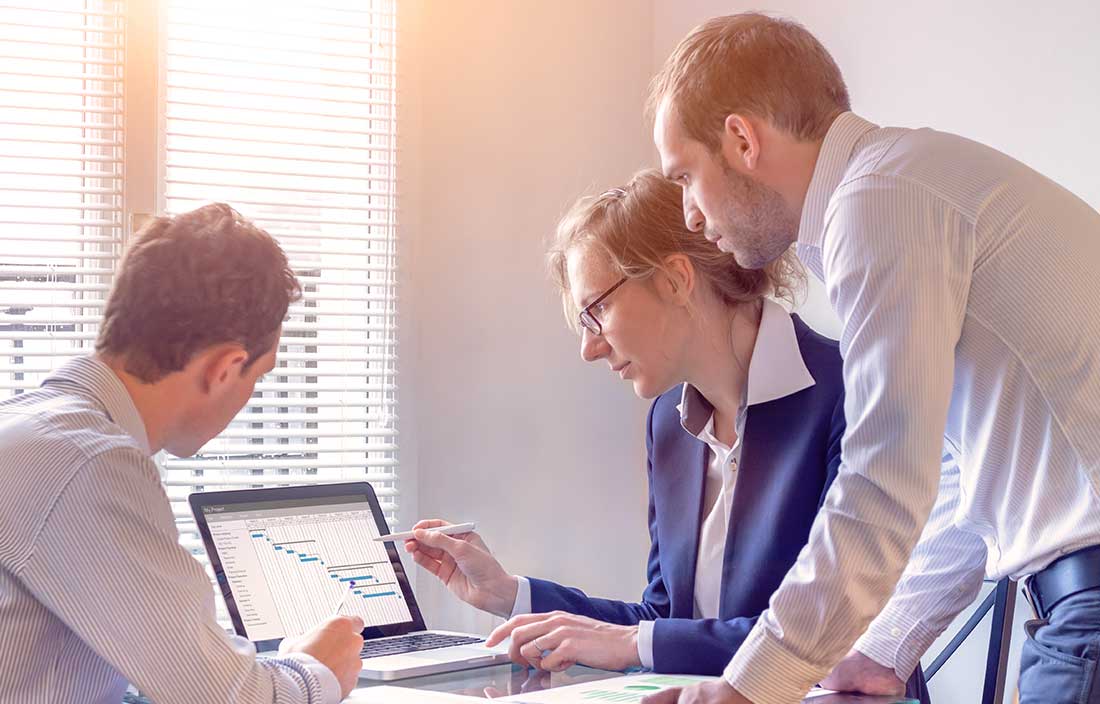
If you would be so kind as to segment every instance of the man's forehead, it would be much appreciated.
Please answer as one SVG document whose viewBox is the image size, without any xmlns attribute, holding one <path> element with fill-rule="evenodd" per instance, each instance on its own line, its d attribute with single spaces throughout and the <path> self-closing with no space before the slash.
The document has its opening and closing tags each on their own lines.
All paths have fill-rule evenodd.
<svg viewBox="0 0 1100 704">
<path fill-rule="evenodd" d="M 675 166 L 682 157 L 685 146 L 683 137 L 680 133 L 679 122 L 674 110 L 667 101 L 663 101 L 656 115 L 653 138 L 659 153 L 665 176 L 669 176 L 668 170 Z"/>
</svg>

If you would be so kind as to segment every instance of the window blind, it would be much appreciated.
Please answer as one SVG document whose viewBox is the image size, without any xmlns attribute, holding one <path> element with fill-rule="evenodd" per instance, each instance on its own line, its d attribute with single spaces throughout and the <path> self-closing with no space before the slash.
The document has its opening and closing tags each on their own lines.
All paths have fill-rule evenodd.
<svg viewBox="0 0 1100 704">
<path fill-rule="evenodd" d="M 0 395 L 7 396 L 37 387 L 50 371 L 75 355 L 92 351 L 98 324 L 122 241 L 122 213 L 123 7 L 113 0 L 27 0 L 0 3 Z"/>
<path fill-rule="evenodd" d="M 164 50 L 164 153 L 166 210 L 174 215 L 217 200 L 228 203 L 279 239 L 304 287 L 304 300 L 291 307 L 279 345 L 278 366 L 259 383 L 252 398 L 226 431 L 191 458 L 164 457 L 161 464 L 184 544 L 202 559 L 201 544 L 185 500 L 191 491 L 343 481 L 371 481 L 391 524 L 395 523 L 399 494 L 395 392 L 395 201 L 396 179 L 395 108 L 395 0 L 266 1 L 261 11 L 252 0 L 166 0 Z"/>
</svg>

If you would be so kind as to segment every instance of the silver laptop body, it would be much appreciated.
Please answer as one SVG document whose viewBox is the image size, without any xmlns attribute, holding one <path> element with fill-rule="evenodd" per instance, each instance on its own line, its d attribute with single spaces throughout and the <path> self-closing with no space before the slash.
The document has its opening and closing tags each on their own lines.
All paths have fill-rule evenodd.
<svg viewBox="0 0 1100 704">
<path fill-rule="evenodd" d="M 236 632 L 252 641 L 261 655 L 274 655 L 282 639 L 303 634 L 336 612 L 359 615 L 365 622 L 362 678 L 392 680 L 509 662 L 505 648 L 486 649 L 481 635 L 427 630 L 394 544 L 370 540 L 389 531 L 372 486 L 365 482 L 350 483 L 193 493 L 188 499 Z"/>
</svg>

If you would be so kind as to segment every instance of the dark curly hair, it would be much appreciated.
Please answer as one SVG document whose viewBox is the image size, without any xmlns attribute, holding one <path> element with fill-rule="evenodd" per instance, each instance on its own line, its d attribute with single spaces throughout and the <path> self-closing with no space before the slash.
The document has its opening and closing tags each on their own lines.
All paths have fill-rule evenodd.
<svg viewBox="0 0 1100 704">
<path fill-rule="evenodd" d="M 103 322 L 96 344 L 97 353 L 118 357 L 127 372 L 147 383 L 154 383 L 170 373 L 181 370 L 199 352 L 218 343 L 237 342 L 249 353 L 246 367 L 273 348 L 290 303 L 301 298 L 301 288 L 281 248 L 269 234 L 248 221 L 227 204 L 215 203 L 172 217 L 157 217 L 139 232 L 123 258 L 108 299 Z"/>
</svg>

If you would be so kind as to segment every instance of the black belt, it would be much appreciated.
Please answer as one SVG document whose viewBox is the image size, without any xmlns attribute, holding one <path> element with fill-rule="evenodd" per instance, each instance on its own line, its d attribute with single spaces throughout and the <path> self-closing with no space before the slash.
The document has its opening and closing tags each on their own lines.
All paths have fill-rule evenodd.
<svg viewBox="0 0 1100 704">
<path fill-rule="evenodd" d="M 1091 589 L 1100 588 L 1100 545 L 1081 549 L 1057 559 L 1044 569 L 1028 578 L 1026 582 L 1026 593 L 1037 616 L 1041 619 L 1047 619 L 1055 606 L 1063 600 L 1075 594 Z"/>
</svg>

